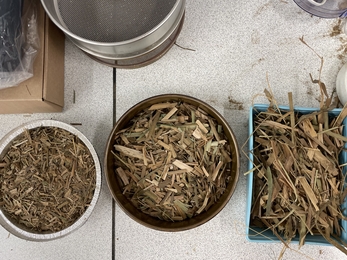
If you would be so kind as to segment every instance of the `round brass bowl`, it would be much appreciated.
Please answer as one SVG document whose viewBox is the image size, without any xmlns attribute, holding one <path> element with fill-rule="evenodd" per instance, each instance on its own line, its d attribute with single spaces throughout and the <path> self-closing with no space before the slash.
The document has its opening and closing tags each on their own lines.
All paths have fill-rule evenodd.
<svg viewBox="0 0 347 260">
<path fill-rule="evenodd" d="M 213 108 L 204 102 L 195 98 L 183 95 L 173 94 L 166 94 L 152 97 L 142 101 L 131 108 L 118 120 L 111 133 L 108 140 L 105 155 L 104 166 L 107 183 L 113 197 L 117 203 L 128 216 L 139 223 L 145 226 L 156 230 L 165 231 L 180 231 L 192 229 L 205 223 L 217 215 L 224 207 L 228 202 L 235 190 L 239 175 L 239 152 L 236 138 L 232 130 L 225 119 Z M 152 217 L 144 213 L 135 207 L 122 193 L 122 189 L 118 182 L 115 172 L 115 156 L 110 152 L 113 148 L 116 133 L 126 127 L 129 121 L 141 111 L 156 103 L 169 102 L 169 101 L 184 102 L 201 108 L 211 116 L 217 120 L 218 124 L 222 125 L 224 133 L 228 140 L 231 150 L 231 161 L 230 178 L 228 184 L 224 193 L 215 204 L 214 204 L 207 210 L 189 219 L 175 222 L 171 222 Z"/>
</svg>

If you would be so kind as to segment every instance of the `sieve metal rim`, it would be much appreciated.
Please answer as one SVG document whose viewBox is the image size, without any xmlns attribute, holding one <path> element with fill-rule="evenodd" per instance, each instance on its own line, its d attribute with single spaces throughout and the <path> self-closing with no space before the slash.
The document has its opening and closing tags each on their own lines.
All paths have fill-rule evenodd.
<svg viewBox="0 0 347 260">
<path fill-rule="evenodd" d="M 100 46 L 106 46 L 108 47 L 124 45 L 138 41 L 143 39 L 147 37 L 162 27 L 172 15 L 178 7 L 182 5 L 182 2 L 184 6 L 185 4 L 185 0 L 177 0 L 175 4 L 167 16 L 156 26 L 155 27 L 144 34 L 138 36 L 129 40 L 122 41 L 116 42 L 101 42 L 90 40 L 87 39 L 79 36 L 73 33 L 65 27 L 63 26 L 61 21 L 57 21 L 48 10 L 48 9 L 45 3 L 45 0 L 41 0 L 42 5 L 50 19 L 54 22 L 55 25 L 66 34 L 72 38 L 76 40 L 84 42 L 84 43 L 93 44 Z M 54 0 L 54 4 L 56 4 L 57 0 Z M 60 16 L 59 12 L 58 15 Z"/>
<path fill-rule="evenodd" d="M 127 53 L 127 54 L 123 56 L 119 54 L 115 57 L 111 57 L 108 55 L 104 55 L 100 53 L 95 53 L 91 50 L 83 46 L 79 45 L 79 43 L 73 38 L 69 36 L 67 36 L 74 44 L 78 46 L 81 50 L 90 55 L 105 59 L 122 60 L 126 60 L 136 58 L 147 54 L 163 44 L 169 38 L 170 38 L 177 28 L 181 26 L 184 19 L 185 10 L 183 9 L 182 9 L 178 18 L 174 25 L 170 29 L 170 30 L 166 32 L 164 36 L 154 43 L 149 46 L 147 46 L 145 51 L 132 53 Z"/>
<path fill-rule="evenodd" d="M 116 62 L 122 61 L 124 60 L 108 59 L 103 60 L 103 59 L 90 54 L 82 50 L 87 56 L 96 61 L 102 64 L 113 68 L 126 69 L 135 69 L 143 67 L 151 64 L 155 62 L 165 55 L 172 47 L 175 43 L 180 33 L 183 26 L 185 16 L 184 14 L 178 26 L 175 30 L 166 40 L 166 41 L 171 40 L 167 47 L 166 47 L 161 51 L 156 54 L 152 57 L 146 60 L 138 62 L 135 62 L 131 64 L 121 65 Z M 166 43 L 164 41 L 162 44 L 149 52 L 146 54 L 150 54 L 151 52 L 155 52 L 157 48 L 161 47 L 161 46 Z M 132 60 L 130 59 L 123 59 L 126 61 Z M 137 58 L 141 57 L 140 55 L 139 57 L 135 57 Z"/>
</svg>

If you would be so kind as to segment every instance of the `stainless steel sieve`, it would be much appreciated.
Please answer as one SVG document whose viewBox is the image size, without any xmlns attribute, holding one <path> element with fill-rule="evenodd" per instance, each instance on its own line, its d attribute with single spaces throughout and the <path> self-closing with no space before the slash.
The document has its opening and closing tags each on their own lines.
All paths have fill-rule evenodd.
<svg viewBox="0 0 347 260">
<path fill-rule="evenodd" d="M 41 0 L 43 6 L 50 18 L 65 34 L 74 44 L 87 53 L 96 57 L 106 59 L 123 60 L 132 59 L 146 54 L 157 48 L 167 40 L 178 28 L 184 16 L 185 4 L 185 0 L 105 0 L 101 1 L 89 0 Z"/>
</svg>

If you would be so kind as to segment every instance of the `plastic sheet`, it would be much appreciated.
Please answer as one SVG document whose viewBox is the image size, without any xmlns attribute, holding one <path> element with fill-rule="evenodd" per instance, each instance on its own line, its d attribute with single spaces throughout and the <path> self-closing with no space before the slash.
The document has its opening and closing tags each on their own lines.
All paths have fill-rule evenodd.
<svg viewBox="0 0 347 260">
<path fill-rule="evenodd" d="M 0 0 L 0 83 L 0 89 L 18 85 L 20 83 L 33 76 L 33 63 L 39 48 L 39 40 L 37 30 L 37 6 L 35 1 L 31 0 Z"/>
</svg>

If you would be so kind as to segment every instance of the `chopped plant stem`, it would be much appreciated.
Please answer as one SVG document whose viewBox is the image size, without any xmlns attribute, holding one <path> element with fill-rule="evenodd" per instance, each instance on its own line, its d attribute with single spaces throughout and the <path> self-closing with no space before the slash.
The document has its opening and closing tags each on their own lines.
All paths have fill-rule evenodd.
<svg viewBox="0 0 347 260">
<path fill-rule="evenodd" d="M 115 173 L 126 197 L 130 200 L 133 205 L 143 212 L 151 216 L 168 221 L 181 221 L 195 216 L 209 209 L 224 193 L 230 178 L 232 160 L 230 147 L 222 128 L 217 121 L 200 108 L 184 102 L 166 102 L 153 105 L 137 114 L 126 127 L 117 133 L 114 141 Z M 145 133 L 139 136 L 138 133 Z"/>
<path fill-rule="evenodd" d="M 40 127 L 26 130 L 12 141 L 12 145 L 0 160 L 0 207 L 12 221 L 22 224 L 34 231 L 58 232 L 70 226 L 85 212 L 93 198 L 96 182 L 96 172 L 93 158 L 87 146 L 75 135 L 63 129 L 55 127 Z"/>
<path fill-rule="evenodd" d="M 343 121 L 347 115 L 346 108 L 336 117 L 329 116 L 326 108 L 330 106 L 331 98 L 320 104 L 322 110 L 307 114 L 302 114 L 294 110 L 292 95 L 289 92 L 289 112 L 279 110 L 278 106 L 270 105 L 266 112 L 259 112 L 254 115 L 254 131 L 250 138 L 254 138 L 253 157 L 253 168 L 245 174 L 253 173 L 253 195 L 251 211 L 251 226 L 269 229 L 283 242 L 290 241 L 297 235 L 299 236 L 299 246 L 303 246 L 307 234 L 315 235 L 320 234 L 329 242 L 345 253 L 347 252 L 346 245 L 333 239 L 332 236 L 341 237 L 340 221 L 347 219 L 343 214 L 341 204 L 347 194 L 343 169 L 346 164 L 340 165 L 338 159 L 347 139 L 342 133 Z M 267 91 L 265 93 L 271 104 L 276 104 L 271 92 Z M 324 83 L 319 81 L 323 98 L 327 96 Z"/>
</svg>

